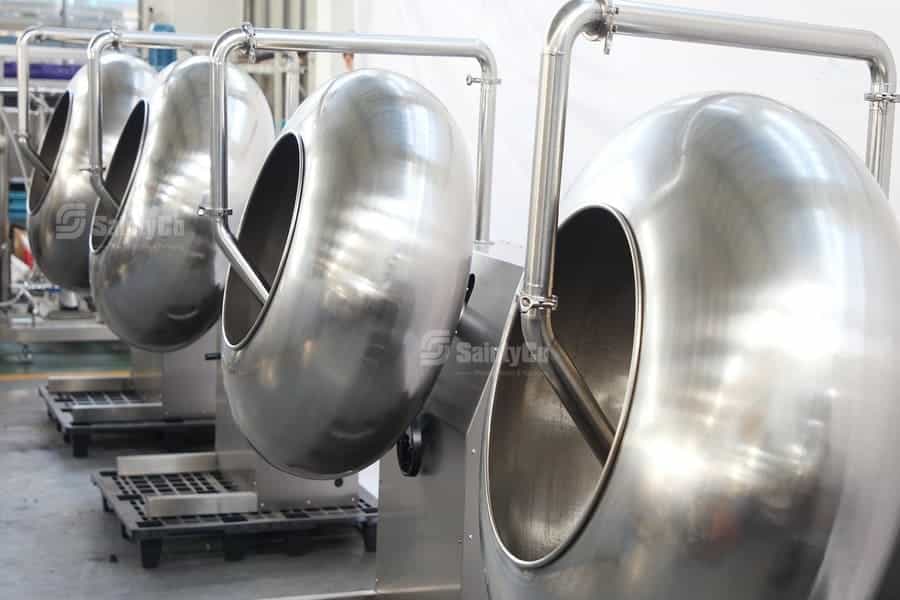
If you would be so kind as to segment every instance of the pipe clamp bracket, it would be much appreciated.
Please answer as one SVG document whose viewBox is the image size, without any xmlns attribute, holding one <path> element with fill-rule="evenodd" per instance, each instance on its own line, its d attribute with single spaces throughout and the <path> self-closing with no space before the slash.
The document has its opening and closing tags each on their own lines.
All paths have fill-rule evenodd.
<svg viewBox="0 0 900 600">
<path fill-rule="evenodd" d="M 15 138 L 19 145 L 29 148 L 31 147 L 29 135 L 24 133 L 16 133 Z"/>
<path fill-rule="evenodd" d="M 592 26 L 584 35 L 591 41 L 598 42 L 603 40 L 604 46 L 604 54 L 608 55 L 611 53 L 614 36 L 617 31 L 616 18 L 619 13 L 619 8 L 610 4 L 606 9 L 604 18 Z"/>
<path fill-rule="evenodd" d="M 867 102 L 889 104 L 900 103 L 900 94 L 896 93 L 877 91 L 879 92 L 874 92 L 866 93 L 864 97 Z"/>
<path fill-rule="evenodd" d="M 246 22 L 241 25 L 241 29 L 247 37 L 247 44 L 246 53 L 251 64 L 256 62 L 257 41 L 255 29 L 252 23 Z"/>
<path fill-rule="evenodd" d="M 475 77 L 470 74 L 466 76 L 466 85 L 470 86 L 474 84 L 487 85 L 498 85 L 502 83 L 502 78 L 489 78 Z"/>
<path fill-rule="evenodd" d="M 117 26 L 114 25 L 110 27 L 110 32 L 113 36 L 113 39 L 110 45 L 114 50 L 119 51 L 121 50 L 121 32 Z"/>
<path fill-rule="evenodd" d="M 518 293 L 517 298 L 521 313 L 527 313 L 533 310 L 548 310 L 555 311 L 558 307 L 558 298 L 555 294 L 548 297 L 523 293 Z"/>
<path fill-rule="evenodd" d="M 207 216 L 213 218 L 220 218 L 232 215 L 234 211 L 230 208 L 223 209 L 221 208 L 215 208 L 203 206 L 199 207 L 197 212 L 198 216 Z"/>
</svg>

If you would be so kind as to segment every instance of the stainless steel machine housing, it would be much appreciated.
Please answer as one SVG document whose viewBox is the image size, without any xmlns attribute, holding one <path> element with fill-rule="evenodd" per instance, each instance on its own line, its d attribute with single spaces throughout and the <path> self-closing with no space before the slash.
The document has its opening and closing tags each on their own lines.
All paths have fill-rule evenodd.
<svg viewBox="0 0 900 600">
<path fill-rule="evenodd" d="M 536 363 L 501 368 L 494 379 L 484 446 L 481 522 L 487 583 L 493 599 L 662 598 L 871 598 L 878 592 L 900 528 L 900 478 L 887 458 L 896 444 L 892 424 L 900 418 L 900 408 L 891 395 L 900 383 L 892 358 L 900 351 L 899 278 L 892 276 L 900 250 L 900 228 L 877 181 L 842 140 L 813 119 L 767 98 L 740 94 L 716 94 L 668 103 L 633 123 L 592 162 L 564 199 L 555 256 L 555 288 L 562 304 L 554 314 L 555 336 L 566 346 L 602 410 L 618 428 L 607 460 L 599 461 Z M 523 345 L 519 315 L 504 336 L 503 349 Z"/>
<path fill-rule="evenodd" d="M 44 134 L 39 153 L 41 161 L 51 169 L 49 176 L 44 176 L 40 169 L 35 169 L 31 182 L 28 200 L 28 231 L 31 248 L 38 265 L 50 281 L 65 288 L 86 292 L 89 288 L 90 220 L 98 199 L 85 170 L 88 165 L 88 85 L 86 68 L 82 68 L 71 81 L 65 93 L 58 102 Z M 136 102 L 149 96 L 157 84 L 157 72 L 140 58 L 121 53 L 111 53 L 103 58 L 103 79 L 101 83 L 104 101 L 103 119 L 106 136 L 107 160 L 111 155 L 116 141 Z"/>
<path fill-rule="evenodd" d="M 124 128 L 106 173 L 106 187 L 120 206 L 99 202 L 94 214 L 91 241 L 91 280 L 93 295 L 102 316 L 120 339 L 133 346 L 156 352 L 174 351 L 195 341 L 219 320 L 226 262 L 217 251 L 212 222 L 196 213 L 209 194 L 208 139 L 211 122 L 209 107 L 209 57 L 193 57 L 168 68 L 160 84 L 148 102 L 139 102 Z M 257 83 L 237 66 L 229 66 L 229 150 L 233 222 L 239 222 L 256 174 L 275 135 L 270 107 Z"/>
<path fill-rule="evenodd" d="M 452 335 L 464 301 L 474 227 L 475 188 L 472 169 L 461 131 L 442 103 L 422 86 L 404 76 L 381 70 L 360 70 L 337 78 L 304 101 L 276 143 L 258 177 L 237 237 L 240 250 L 270 290 L 264 305 L 232 268 L 226 285 L 223 313 L 223 363 L 225 386 L 235 419 L 253 446 L 274 465 L 305 477 L 333 479 L 364 468 L 391 447 L 421 408 L 440 368 L 420 359 L 429 337 Z"/>
<path fill-rule="evenodd" d="M 444 365 L 416 425 L 420 456 L 418 472 L 402 469 L 396 451 L 388 452 L 380 462 L 378 546 L 376 557 L 376 582 L 372 589 L 332 594 L 298 596 L 296 600 L 344 600 L 416 598 L 430 600 L 488 600 L 488 593 L 483 572 L 478 513 L 483 431 L 489 388 L 485 384 L 497 367 L 498 346 L 515 313 L 514 293 L 522 277 L 522 248 L 502 243 L 476 244 L 472 262 L 470 294 L 455 335 L 432 348 L 432 357 Z"/>
</svg>

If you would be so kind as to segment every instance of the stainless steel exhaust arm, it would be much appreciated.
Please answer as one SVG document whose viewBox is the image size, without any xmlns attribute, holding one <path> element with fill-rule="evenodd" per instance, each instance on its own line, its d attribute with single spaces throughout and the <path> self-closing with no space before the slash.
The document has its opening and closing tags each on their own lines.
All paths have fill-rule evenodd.
<svg viewBox="0 0 900 600">
<path fill-rule="evenodd" d="M 489 47 L 478 39 L 428 38 L 401 36 L 317 33 L 276 29 L 255 29 L 248 24 L 240 28 L 227 31 L 220 36 L 211 51 L 213 67 L 211 73 L 213 124 L 211 141 L 212 183 L 210 206 L 201 210 L 217 221 L 216 234 L 217 240 L 232 267 L 263 304 L 268 299 L 268 289 L 242 254 L 228 225 L 227 152 L 227 116 L 225 108 L 226 88 L 226 67 L 230 53 L 237 49 L 244 49 L 252 55 L 257 49 L 288 51 L 432 56 L 469 58 L 477 60 L 481 68 L 481 78 L 469 78 L 469 82 L 481 83 L 481 89 L 476 180 L 477 201 L 475 238 L 481 242 L 489 239 L 489 217 L 493 159 L 496 86 L 499 82 L 496 61 Z"/>
<path fill-rule="evenodd" d="M 571 0 L 560 9 L 550 27 L 542 56 L 533 164 L 526 261 L 523 285 L 519 298 L 523 336 L 529 349 L 543 358 L 538 364 L 599 459 L 605 460 L 611 447 L 615 431 L 600 409 L 589 387 L 568 354 L 554 336 L 551 314 L 559 302 L 553 294 L 553 276 L 571 54 L 576 39 L 583 33 L 596 40 L 605 40 L 607 52 L 614 34 L 858 60 L 869 64 L 872 88 L 865 98 L 870 104 L 866 164 L 887 194 L 889 188 L 896 93 L 896 66 L 892 53 L 882 38 L 871 32 L 734 16 L 626 2 L 613 4 L 605 0 Z"/>
<path fill-rule="evenodd" d="M 104 179 L 103 148 L 101 76 L 102 72 L 101 59 L 103 52 L 110 47 L 172 48 L 208 51 L 216 40 L 215 36 L 189 35 L 161 32 L 122 32 L 110 29 L 99 33 L 92 37 L 87 47 L 88 69 L 88 80 L 90 104 L 88 117 L 90 162 L 88 169 L 92 186 L 102 201 L 116 208 L 120 202 L 112 196 L 106 187 Z"/>
<path fill-rule="evenodd" d="M 829 27 L 766 19 L 761 19 L 641 4 L 623 1 L 614 5 L 611 17 L 614 34 L 760 50 L 862 61 L 869 66 L 872 90 L 865 97 L 871 103 L 866 158 L 867 165 L 886 193 L 889 189 L 894 119 L 894 107 L 897 78 L 894 56 L 884 40 L 873 32 L 854 29 Z"/>
<path fill-rule="evenodd" d="M 29 119 L 30 62 L 29 49 L 30 44 L 48 40 L 75 43 L 88 43 L 97 32 L 93 30 L 73 29 L 49 27 L 31 27 L 23 31 L 18 38 L 16 43 L 17 65 L 17 94 L 18 116 L 18 130 L 16 137 L 19 146 L 27 161 L 45 177 L 49 177 L 53 165 L 45 165 L 39 156 L 36 144 L 32 143 L 30 132 Z"/>
</svg>

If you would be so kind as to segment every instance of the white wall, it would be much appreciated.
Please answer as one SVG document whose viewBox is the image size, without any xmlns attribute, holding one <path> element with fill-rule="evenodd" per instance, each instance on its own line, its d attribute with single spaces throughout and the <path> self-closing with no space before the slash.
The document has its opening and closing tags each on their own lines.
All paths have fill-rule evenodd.
<svg viewBox="0 0 900 600">
<path fill-rule="evenodd" d="M 750 91 L 773 97 L 805 111 L 834 129 L 859 153 L 864 154 L 868 105 L 861 98 L 868 89 L 868 68 L 859 63 L 633 39 L 620 36 L 615 39 L 612 55 L 604 56 L 601 44 L 578 42 L 574 57 L 563 186 L 564 190 L 601 145 L 631 120 L 666 100 L 705 91 Z M 480 37 L 492 47 L 498 59 L 503 82 L 499 90 L 492 232 L 495 238 L 523 243 L 526 224 L 539 57 L 546 28 L 562 0 L 458 0 L 442 4 L 431 0 L 356 0 L 356 30 L 361 32 Z M 900 55 L 900 6 L 884 0 L 860 0 L 850 3 L 837 0 L 677 0 L 655 0 L 659 3 L 687 7 L 877 30 Z M 470 136 L 470 148 L 474 154 L 478 90 L 464 86 L 465 73 L 475 73 L 478 68 L 466 61 L 400 57 L 357 57 L 357 66 L 384 66 L 410 75 L 443 98 Z M 900 150 L 895 153 L 894 172 L 899 183 Z M 900 198 L 900 182 L 891 197 L 895 204 Z"/>
<path fill-rule="evenodd" d="M 187 0 L 145 0 L 142 19 L 146 29 L 151 22 L 158 22 L 174 24 L 178 32 L 198 34 L 218 34 L 230 28 L 239 26 L 242 20 L 243 12 L 243 0 L 221 0 L 209 1 Z"/>
<path fill-rule="evenodd" d="M 314 31 L 333 32 L 350 32 L 356 29 L 355 5 L 357 0 L 307 0 L 306 15 L 307 28 Z M 309 56 L 309 71 L 307 79 L 310 90 L 313 90 L 327 82 L 337 74 L 345 70 L 342 54 L 330 53 L 315 53 Z"/>
</svg>

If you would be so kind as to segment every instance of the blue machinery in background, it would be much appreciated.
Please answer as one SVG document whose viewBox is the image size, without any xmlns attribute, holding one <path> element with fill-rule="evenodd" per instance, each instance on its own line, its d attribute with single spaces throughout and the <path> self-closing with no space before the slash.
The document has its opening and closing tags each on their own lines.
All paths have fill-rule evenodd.
<svg viewBox="0 0 900 600">
<path fill-rule="evenodd" d="M 148 53 L 148 61 L 156 70 L 161 70 L 177 60 L 177 52 L 174 48 L 168 49 L 161 49 L 151 48 Z M 158 23 L 153 23 L 150 27 L 150 32 L 162 32 L 175 33 L 175 28 L 172 24 Z"/>
<path fill-rule="evenodd" d="M 27 206 L 26 202 L 27 198 L 25 181 L 24 178 L 11 178 L 9 182 L 8 203 L 9 224 L 13 225 L 17 225 L 24 228 L 26 226 L 27 214 Z"/>
</svg>

